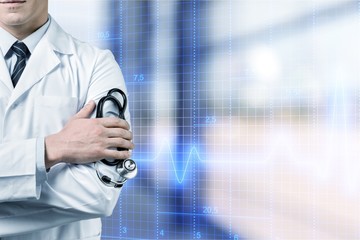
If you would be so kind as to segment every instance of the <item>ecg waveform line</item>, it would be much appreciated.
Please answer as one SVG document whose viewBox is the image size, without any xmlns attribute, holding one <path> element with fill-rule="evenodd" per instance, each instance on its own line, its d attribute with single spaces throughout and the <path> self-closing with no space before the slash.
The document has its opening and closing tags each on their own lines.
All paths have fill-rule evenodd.
<svg viewBox="0 0 360 240">
<path fill-rule="evenodd" d="M 309 156 L 306 157 L 302 155 L 300 149 L 297 150 L 294 148 L 297 144 L 293 142 L 291 134 L 284 132 L 271 132 L 269 136 L 277 136 L 276 139 L 273 139 L 264 143 L 266 148 L 256 153 L 261 153 L 260 155 L 247 152 L 239 156 L 235 153 L 238 163 L 258 165 L 261 164 L 269 164 L 277 160 L 275 159 L 280 157 L 281 161 L 283 161 L 284 157 L 292 163 L 312 166 L 318 162 Z M 336 89 L 334 97 L 334 102 L 330 112 L 330 136 L 324 140 L 324 144 L 329 147 L 324 156 L 328 159 L 327 164 L 337 161 L 334 156 L 336 149 L 333 145 L 337 138 L 334 134 L 336 129 L 335 126 L 341 126 L 345 128 L 345 132 L 348 132 L 347 118 L 348 112 L 346 112 L 345 107 L 338 108 L 339 106 L 343 106 L 346 104 L 345 97 L 344 85 L 336 85 Z M 181 185 L 184 181 L 188 170 L 190 160 L 202 162 L 205 161 L 201 158 L 197 147 L 193 146 L 191 147 L 186 159 L 179 159 L 181 160 L 185 160 L 185 167 L 180 170 L 175 161 L 177 160 L 169 142 L 165 142 L 161 145 L 160 149 L 151 161 L 157 160 L 164 154 L 168 154 L 177 182 Z M 348 143 L 348 136 L 345 135 L 344 143 L 342 145 L 343 149 L 348 151 L 347 147 Z M 341 114 L 341 118 L 337 121 L 336 115 Z"/>
<path fill-rule="evenodd" d="M 181 171 L 182 173 L 180 177 L 179 174 L 179 169 L 177 169 L 175 162 L 174 155 L 172 151 L 169 142 L 168 144 L 164 144 L 162 148 L 167 147 L 170 157 L 170 159 L 172 166 L 174 169 L 176 179 L 180 184 L 184 182 L 185 177 L 189 164 L 191 158 L 192 160 L 192 155 L 196 155 L 195 156 L 199 162 L 202 162 L 202 160 L 200 157 L 199 152 L 195 146 L 191 147 L 191 148 L 185 163 L 185 168 Z M 155 160 L 160 157 L 160 155 L 161 151 L 158 153 L 160 154 L 155 157 Z"/>
<path fill-rule="evenodd" d="M 249 159 L 249 155 L 245 156 L 240 161 L 245 164 L 270 164 L 273 160 L 281 151 L 281 155 L 285 155 L 289 157 L 293 162 L 300 162 L 304 164 L 304 161 L 298 158 L 292 142 L 290 139 L 284 138 L 279 135 L 277 139 L 271 144 L 266 144 L 267 148 L 264 152 L 264 157 L 260 157 L 257 159 Z M 169 143 L 170 142 L 164 142 L 161 147 L 157 154 L 149 161 L 154 161 L 159 159 L 164 154 L 168 154 L 170 159 L 171 164 L 177 181 L 180 185 L 184 182 L 188 169 L 189 164 L 192 159 L 196 160 L 200 162 L 205 162 L 200 156 L 198 149 L 194 146 L 191 147 L 185 162 L 185 166 L 183 169 L 179 169 L 176 165 L 176 159 Z M 288 147 L 284 148 L 284 143 L 289 143 Z M 306 164 L 312 164 L 312 161 L 308 161 Z M 229 160 L 232 161 L 232 159 Z"/>
<path fill-rule="evenodd" d="M 169 143 L 164 143 L 160 149 L 160 150 L 157 155 L 152 159 L 155 160 L 159 159 L 162 154 L 168 152 L 168 153 L 170 156 L 170 158 L 171 164 L 174 170 L 176 179 L 179 184 L 183 183 L 185 176 L 186 175 L 190 160 L 191 160 L 193 155 L 194 155 L 199 162 L 200 162 L 204 161 L 202 160 L 196 147 L 195 146 L 191 147 L 187 158 L 186 161 L 184 169 L 181 170 L 177 169 L 174 156 L 173 151 L 172 151 Z M 181 173 L 183 174 L 179 174 L 179 171 L 183 172 Z M 166 148 L 167 149 L 163 151 L 164 148 Z"/>
</svg>

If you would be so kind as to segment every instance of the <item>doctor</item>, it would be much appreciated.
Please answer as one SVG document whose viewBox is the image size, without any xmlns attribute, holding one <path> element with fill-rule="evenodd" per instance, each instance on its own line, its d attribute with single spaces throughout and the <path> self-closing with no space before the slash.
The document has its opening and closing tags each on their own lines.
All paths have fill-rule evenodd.
<svg viewBox="0 0 360 240">
<path fill-rule="evenodd" d="M 119 195 L 119 189 L 106 186 L 97 178 L 95 166 L 115 180 L 117 176 L 115 168 L 103 165 L 99 160 L 105 158 L 125 159 L 131 156 L 130 151 L 116 151 L 116 147 L 133 149 L 132 136 L 129 125 L 126 121 L 110 117 L 98 119 L 91 118 L 94 114 L 95 102 L 105 95 L 109 89 L 116 87 L 126 91 L 124 81 L 120 70 L 111 52 L 98 49 L 75 39 L 63 31 L 57 23 L 48 14 L 48 0 L 0 0 L 0 239 L 47 239 L 100 239 L 101 229 L 100 217 L 111 215 Z M 129 111 L 124 115 L 129 121 Z"/>
</svg>

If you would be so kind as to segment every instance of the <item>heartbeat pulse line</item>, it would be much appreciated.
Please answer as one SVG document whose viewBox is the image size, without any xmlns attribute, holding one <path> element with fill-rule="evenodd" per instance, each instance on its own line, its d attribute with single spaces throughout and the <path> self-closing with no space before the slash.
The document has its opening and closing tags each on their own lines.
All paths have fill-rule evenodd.
<svg viewBox="0 0 360 240">
<path fill-rule="evenodd" d="M 241 163 L 258 165 L 261 164 L 270 164 L 275 161 L 278 156 L 284 156 L 291 162 L 303 165 L 313 166 L 317 163 L 316 158 L 314 158 L 303 156 L 301 150 L 295 150 L 296 143 L 292 141 L 292 138 L 285 133 L 285 135 L 277 133 L 273 133 L 272 135 L 277 135 L 276 139 L 266 143 L 267 148 L 263 150 L 263 154 L 258 156 L 254 155 L 255 158 L 249 158 L 249 155 L 245 156 L 240 162 Z M 330 137 L 325 140 L 325 146 L 332 146 L 325 153 L 326 158 L 328 158 L 327 163 L 337 162 L 335 155 L 337 149 L 331 145 L 339 143 L 336 141 L 337 137 L 335 136 L 336 116 L 341 113 L 342 118 L 339 121 L 342 126 L 348 131 L 346 115 L 348 114 L 344 108 L 340 110 L 335 107 L 339 105 L 344 107 L 345 103 L 344 95 L 345 97 L 344 86 L 335 86 L 340 93 L 336 92 L 334 98 L 335 103 L 330 115 L 331 119 L 331 128 Z M 152 160 L 154 161 L 159 159 L 164 154 L 169 154 L 169 158 L 171 162 L 171 165 L 174 171 L 176 180 L 179 184 L 183 184 L 191 159 L 194 161 L 205 162 L 200 156 L 198 149 L 194 146 L 191 147 L 185 162 L 185 167 L 178 169 L 173 151 L 171 150 L 170 143 L 165 141 L 161 146 L 160 149 Z M 347 154 L 348 139 L 346 134 L 344 147 Z"/>
<path fill-rule="evenodd" d="M 202 162 L 203 161 L 200 157 L 199 153 L 196 147 L 195 146 L 191 147 L 190 151 L 186 160 L 185 166 L 184 169 L 181 170 L 177 169 L 174 158 L 173 153 L 169 144 L 170 143 L 165 143 L 167 144 L 163 144 L 160 151 L 159 151 L 158 155 L 155 156 L 153 160 L 155 160 L 159 159 L 161 154 L 164 153 L 168 152 L 170 156 L 170 160 L 175 173 L 175 175 L 176 179 L 179 184 L 183 183 L 185 176 L 186 175 L 190 160 L 192 159 L 192 156 L 195 156 L 199 162 Z M 167 148 L 167 152 L 166 150 L 163 151 L 164 148 Z M 179 174 L 179 171 L 182 171 L 182 174 Z"/>
</svg>

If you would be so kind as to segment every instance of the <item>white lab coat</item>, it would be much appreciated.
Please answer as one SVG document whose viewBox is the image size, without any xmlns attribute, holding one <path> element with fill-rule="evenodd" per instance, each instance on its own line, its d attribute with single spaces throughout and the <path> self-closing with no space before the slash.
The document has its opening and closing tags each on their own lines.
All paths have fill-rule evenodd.
<svg viewBox="0 0 360 240">
<path fill-rule="evenodd" d="M 59 164 L 55 166 L 45 175 L 36 175 L 36 162 L 39 157 L 43 159 L 44 149 L 43 138 L 48 135 L 59 131 L 71 117 L 81 109 L 85 103 L 92 99 L 96 101 L 106 94 L 109 89 L 116 87 L 125 90 L 125 84 L 120 70 L 112 54 L 106 50 L 101 50 L 73 38 L 62 30 L 58 24 L 52 19 L 48 30 L 35 48 L 19 81 L 14 90 L 4 59 L 4 52 L 0 57 L 0 236 L 1 240 L 30 239 L 40 240 L 45 239 L 100 239 L 101 229 L 100 217 L 111 215 L 117 201 L 120 190 L 108 187 L 101 183 L 96 175 L 93 164 L 82 165 L 66 164 Z M 129 111 L 125 115 L 129 121 Z"/>
</svg>

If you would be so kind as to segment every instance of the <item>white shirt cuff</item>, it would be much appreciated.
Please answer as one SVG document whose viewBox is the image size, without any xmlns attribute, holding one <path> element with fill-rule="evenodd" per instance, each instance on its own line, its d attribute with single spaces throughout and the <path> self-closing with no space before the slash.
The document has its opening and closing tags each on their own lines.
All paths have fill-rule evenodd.
<svg viewBox="0 0 360 240">
<path fill-rule="evenodd" d="M 45 145 L 44 138 L 41 137 L 36 139 L 36 195 L 37 197 L 35 198 L 39 199 L 41 191 L 41 186 L 47 179 L 47 174 L 45 164 Z"/>
</svg>

